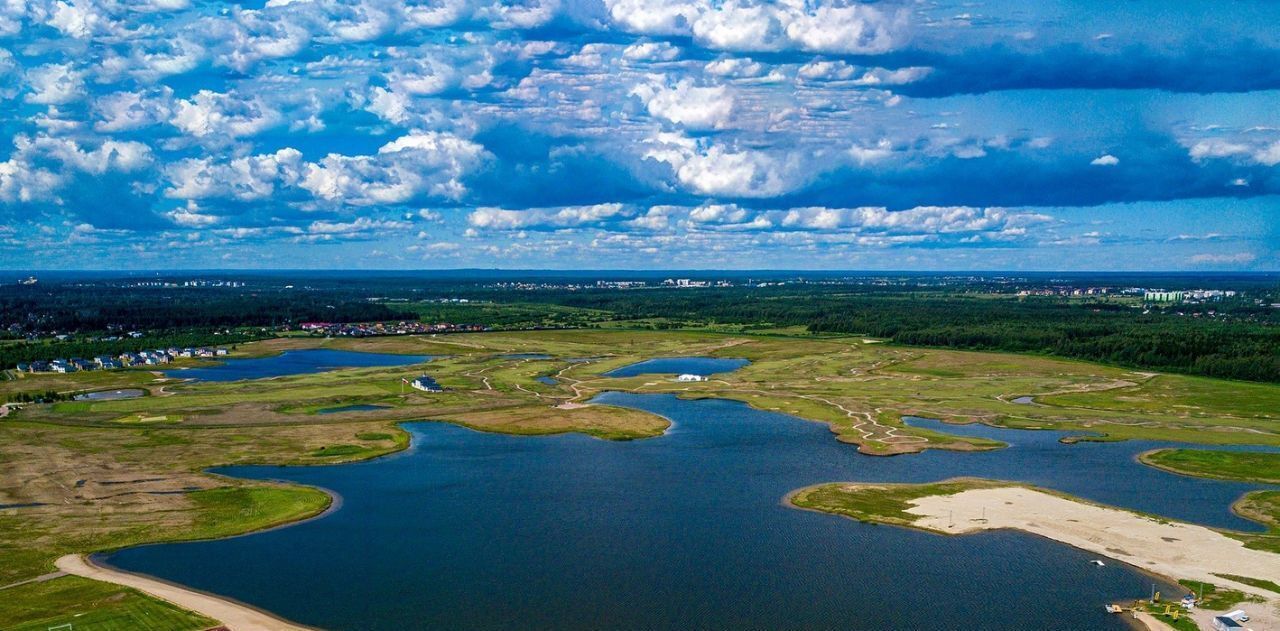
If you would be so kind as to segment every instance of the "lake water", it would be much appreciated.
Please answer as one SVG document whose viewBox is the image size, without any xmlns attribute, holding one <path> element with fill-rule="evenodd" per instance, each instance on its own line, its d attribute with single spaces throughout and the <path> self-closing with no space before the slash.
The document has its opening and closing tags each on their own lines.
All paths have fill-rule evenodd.
<svg viewBox="0 0 1280 631">
<path fill-rule="evenodd" d="M 260 479 L 283 479 L 330 488 L 345 497 L 340 511 L 300 525 L 232 539 L 140 547 L 113 554 L 109 563 L 246 601 L 299 622 L 334 629 L 488 628 L 851 628 L 1126 629 L 1122 621 L 1102 611 L 1104 602 L 1141 597 L 1151 591 L 1151 579 L 1122 564 L 1090 565 L 1091 555 L 1041 538 L 1011 531 L 947 537 L 787 508 L 781 502 L 787 492 L 812 483 L 849 480 L 924 482 L 965 474 L 1028 481 L 1112 503 L 1210 523 L 1239 526 L 1226 507 L 1243 490 L 1257 487 L 1174 476 L 1146 469 L 1131 458 L 1148 444 L 1059 444 L 1054 433 L 947 426 L 947 431 L 992 433 L 1013 446 L 987 453 L 934 452 L 890 458 L 864 456 L 834 438 L 825 425 L 720 400 L 683 401 L 673 396 L 605 393 L 597 401 L 656 412 L 674 421 L 667 435 L 641 441 L 607 442 L 577 435 L 522 437 L 476 432 L 445 424 L 410 423 L 411 451 L 370 462 L 326 467 L 235 467 L 218 473 Z"/>
<path fill-rule="evenodd" d="M 738 358 L 687 357 L 672 357 L 670 358 L 659 358 L 640 362 L 615 369 L 602 375 L 608 377 L 628 377 L 647 374 L 692 374 L 704 376 L 733 371 L 749 364 L 749 360 Z"/>
<path fill-rule="evenodd" d="M 81 401 L 97 401 L 120 400 L 135 398 L 143 396 L 146 392 L 141 389 L 118 389 L 120 390 L 100 391 L 90 392 L 74 396 L 72 400 Z"/>
<path fill-rule="evenodd" d="M 325 349 L 309 349 L 284 352 L 279 355 L 260 358 L 228 359 L 220 364 L 203 367 L 164 371 L 167 377 L 219 382 L 315 373 L 341 368 L 398 366 L 422 363 L 431 360 L 434 356 L 368 353 Z"/>
<path fill-rule="evenodd" d="M 1247 492 L 1265 486 L 1231 481 L 1214 481 L 1171 474 L 1142 464 L 1135 459 L 1140 452 L 1163 447 L 1189 447 L 1185 444 L 1139 441 L 1064 444 L 1059 440 L 1066 436 L 1080 436 L 1079 432 L 1002 429 L 979 424 L 953 425 L 935 420 L 907 417 L 906 422 L 911 425 L 953 434 L 996 439 L 1011 445 L 1008 449 L 969 454 L 956 462 L 953 474 L 1019 481 L 1055 489 L 1099 502 L 1201 524 L 1245 531 L 1265 531 L 1261 524 L 1239 517 L 1230 511 L 1230 504 Z M 1277 451 L 1268 447 L 1213 446 L 1214 450 Z"/>
</svg>

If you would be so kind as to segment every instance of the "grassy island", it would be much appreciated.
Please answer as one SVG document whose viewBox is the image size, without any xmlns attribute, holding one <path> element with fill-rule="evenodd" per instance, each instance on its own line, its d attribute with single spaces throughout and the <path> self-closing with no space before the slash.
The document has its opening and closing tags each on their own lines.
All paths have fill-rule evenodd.
<svg viewBox="0 0 1280 631">
<path fill-rule="evenodd" d="M 1130 564 L 1186 585 L 1207 585 L 1204 607 L 1222 609 L 1244 601 L 1280 603 L 1280 552 L 1239 546 L 1237 533 L 1179 522 L 1103 505 L 1032 486 L 975 478 L 958 478 L 925 484 L 833 483 L 804 488 L 790 494 L 787 501 L 795 507 L 844 516 L 865 522 L 901 526 L 947 535 L 965 534 L 995 529 L 1017 529 Z"/>
<path fill-rule="evenodd" d="M 1145 464 L 1171 472 L 1190 476 L 1268 484 L 1280 484 L 1280 453 L 1189 449 L 1160 449 L 1142 453 L 1138 459 Z"/>
</svg>

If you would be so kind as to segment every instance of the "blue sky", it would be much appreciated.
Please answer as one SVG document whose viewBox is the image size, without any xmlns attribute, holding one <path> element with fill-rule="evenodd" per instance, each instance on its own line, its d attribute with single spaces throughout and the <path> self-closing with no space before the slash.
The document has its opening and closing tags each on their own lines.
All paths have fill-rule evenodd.
<svg viewBox="0 0 1280 631">
<path fill-rule="evenodd" d="M 238 3 L 192 0 L 0 0 L 0 266 L 12 269 L 325 268 L 684 268 L 1120 270 L 1280 270 L 1280 16 L 1280 4 L 1268 2 L 895 2 L 703 0 L 270 0 Z"/>
</svg>

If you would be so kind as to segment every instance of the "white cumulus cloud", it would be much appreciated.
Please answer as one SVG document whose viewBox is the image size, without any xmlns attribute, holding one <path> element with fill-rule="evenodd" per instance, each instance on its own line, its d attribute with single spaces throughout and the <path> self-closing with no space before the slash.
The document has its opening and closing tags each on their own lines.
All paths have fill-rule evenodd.
<svg viewBox="0 0 1280 631">
<path fill-rule="evenodd" d="M 630 94 L 639 97 L 651 115 L 690 129 L 703 130 L 723 128 L 730 121 L 734 107 L 734 96 L 726 86 L 698 86 L 688 79 L 682 79 L 674 83 L 668 83 L 658 80 L 636 86 Z"/>
</svg>

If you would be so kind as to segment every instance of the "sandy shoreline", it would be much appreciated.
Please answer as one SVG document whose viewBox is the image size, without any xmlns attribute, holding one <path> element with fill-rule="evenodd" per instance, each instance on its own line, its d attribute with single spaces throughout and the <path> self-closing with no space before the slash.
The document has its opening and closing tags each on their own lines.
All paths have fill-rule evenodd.
<svg viewBox="0 0 1280 631">
<path fill-rule="evenodd" d="M 905 512 L 918 516 L 912 526 L 940 533 L 963 534 L 998 529 L 1014 529 L 1040 536 L 1125 563 L 1163 577 L 1205 582 L 1255 595 L 1268 602 L 1243 605 L 1253 618 L 1248 626 L 1254 630 L 1280 629 L 1280 595 L 1254 586 L 1227 579 L 1220 575 L 1238 575 L 1280 583 L 1280 554 L 1246 548 L 1244 544 L 1208 527 L 1145 516 L 1125 510 L 1076 501 L 1026 487 L 1005 487 L 967 490 L 953 495 L 929 496 L 909 501 L 914 506 Z"/>
<path fill-rule="evenodd" d="M 95 558 L 96 555 L 69 554 L 58 559 L 55 564 L 59 572 L 133 588 L 180 607 L 216 620 L 231 631 L 311 631 L 315 628 L 300 625 L 234 599 L 198 590 L 176 583 L 153 577 L 122 570 Z M 343 507 L 343 496 L 325 487 L 312 487 L 322 491 L 331 498 L 328 507 L 315 515 L 262 529 L 215 539 L 221 540 L 253 535 L 291 527 L 323 518 Z"/>
<path fill-rule="evenodd" d="M 84 555 L 72 554 L 57 559 L 56 565 L 60 571 L 90 579 L 126 586 L 218 621 L 232 631 L 307 631 L 312 628 L 293 623 L 242 603 L 150 577 L 98 565 Z"/>
</svg>

